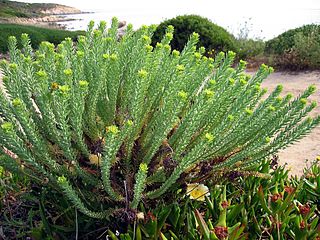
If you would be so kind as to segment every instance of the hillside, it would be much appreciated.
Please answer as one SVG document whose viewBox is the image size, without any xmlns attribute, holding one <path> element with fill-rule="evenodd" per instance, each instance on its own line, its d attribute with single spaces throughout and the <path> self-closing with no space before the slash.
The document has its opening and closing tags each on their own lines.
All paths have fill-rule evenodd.
<svg viewBox="0 0 320 240">
<path fill-rule="evenodd" d="M 10 24 L 0 24 L 0 53 L 5 54 L 8 50 L 8 40 L 9 36 L 14 36 L 18 39 L 20 39 L 22 33 L 26 33 L 30 36 L 33 48 L 37 48 L 42 41 L 48 41 L 55 44 L 58 44 L 66 38 L 69 37 L 76 41 L 78 35 L 82 35 L 85 33 L 82 31 L 70 31 L 55 29 L 51 29 L 33 26 L 22 25 Z"/>
<path fill-rule="evenodd" d="M 0 20 L 10 22 L 10 18 L 41 18 L 45 17 L 49 15 L 64 14 L 68 14 L 81 13 L 81 11 L 75 8 L 63 5 L 58 4 L 46 3 L 27 3 L 19 2 L 4 0 L 0 0 Z"/>
</svg>

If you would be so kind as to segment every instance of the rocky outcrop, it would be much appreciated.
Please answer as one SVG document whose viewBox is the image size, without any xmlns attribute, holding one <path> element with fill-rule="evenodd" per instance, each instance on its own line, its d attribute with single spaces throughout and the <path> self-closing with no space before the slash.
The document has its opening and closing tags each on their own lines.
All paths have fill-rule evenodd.
<svg viewBox="0 0 320 240">
<path fill-rule="evenodd" d="M 42 25 L 46 25 L 50 27 L 58 27 L 59 25 L 53 22 L 73 20 L 63 15 L 72 14 L 78 14 L 83 13 L 79 9 L 72 7 L 64 5 L 49 3 L 29 3 L 1 0 L 0 3 L 0 22 L 9 23 L 19 24 Z M 3 9 L 9 9 L 13 14 L 1 14 L 3 11 Z"/>
<path fill-rule="evenodd" d="M 41 10 L 40 12 L 47 15 L 53 15 L 70 14 L 77 14 L 81 13 L 81 10 L 71 7 L 63 5 L 56 5 L 56 6 Z"/>
<path fill-rule="evenodd" d="M 65 16 L 53 15 L 49 15 L 51 16 L 47 16 L 35 18 L 20 18 L 16 17 L 5 19 L 0 19 L 0 23 L 7 23 L 23 25 L 35 25 L 52 28 L 64 29 L 65 28 L 57 23 L 57 22 L 62 21 L 70 21 L 74 19 L 66 18 Z"/>
</svg>

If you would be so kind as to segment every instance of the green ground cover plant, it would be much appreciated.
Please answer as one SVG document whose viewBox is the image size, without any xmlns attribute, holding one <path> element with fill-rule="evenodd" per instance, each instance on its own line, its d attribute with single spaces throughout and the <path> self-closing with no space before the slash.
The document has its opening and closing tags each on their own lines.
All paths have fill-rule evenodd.
<svg viewBox="0 0 320 240">
<path fill-rule="evenodd" d="M 92 223 L 84 229 L 79 229 L 79 239 L 95 239 L 99 236 L 102 238 L 107 236 L 111 239 L 224 239 L 286 239 L 318 239 L 320 235 L 320 204 L 319 200 L 320 194 L 320 170 L 319 163 L 313 162 L 310 167 L 304 169 L 304 174 L 300 177 L 288 177 L 289 170 L 282 166 L 278 166 L 278 159 L 275 155 L 272 160 L 263 162 L 255 167 L 256 172 L 238 171 L 218 174 L 215 178 L 209 179 L 205 182 L 208 187 L 198 193 L 196 187 L 189 185 L 184 186 L 177 193 L 177 200 L 170 204 L 163 201 L 159 202 L 157 206 L 142 208 L 135 223 L 124 229 L 117 225 L 110 226 L 96 221 Z M 60 236 L 64 239 L 73 239 L 76 235 L 76 228 L 69 228 L 66 223 L 58 229 L 51 221 L 52 213 L 47 205 L 52 204 L 53 197 L 49 201 L 47 195 L 39 194 L 39 188 L 32 192 L 20 194 L 19 208 L 15 207 L 17 203 L 9 203 L 12 196 L 12 185 L 8 188 L 9 175 L 2 175 L 0 187 L 6 181 L 8 191 L 6 196 L 9 207 L 3 208 L 1 214 L 7 218 L 0 218 L 2 230 L 7 238 L 11 236 L 15 239 L 31 236 L 35 239 L 44 239 L 50 236 Z M 48 204 L 44 204 L 43 212 L 39 209 L 38 202 L 45 202 L 44 198 L 48 199 Z M 43 224 L 44 214 L 50 216 L 47 223 Z M 79 215 L 79 225 L 82 220 Z M 24 221 L 23 214 L 27 215 Z M 25 221 L 29 221 L 26 225 Z"/>
<path fill-rule="evenodd" d="M 76 40 L 79 35 L 83 35 L 85 33 L 82 31 L 70 31 L 38 27 L 23 25 L 0 23 L 0 53 L 7 53 L 8 49 L 8 37 L 13 36 L 20 38 L 21 34 L 27 33 L 31 41 L 33 48 L 37 48 L 41 42 L 46 41 L 50 42 L 54 44 L 58 44 L 66 38 L 69 37 Z M 19 42 L 19 47 L 23 47 L 20 44 Z"/>
<path fill-rule="evenodd" d="M 193 33 L 182 52 L 171 49 L 169 44 L 173 37 L 174 28 L 169 25 L 163 38 L 154 48 L 150 45 L 155 26 L 144 26 L 134 32 L 130 24 L 121 40 L 117 35 L 118 20 L 114 18 L 108 30 L 104 21 L 96 28 L 91 21 L 87 33 L 75 42 L 68 38 L 56 47 L 50 42 L 42 42 L 37 51 L 33 51 L 27 33 L 21 36 L 21 51 L 17 47 L 16 37 L 9 37 L 10 62 L 2 61 L 1 68 L 4 72 L 3 83 L 4 87 L 0 93 L 0 165 L 11 173 L 27 176 L 32 184 L 36 184 L 41 195 L 37 197 L 40 208 L 54 205 L 61 220 L 73 226 L 63 230 L 74 231 L 73 225 L 78 217 L 85 217 L 84 223 L 103 223 L 129 225 L 134 223 L 138 217 L 138 212 L 163 201 L 168 204 L 176 199 L 178 190 L 186 184 L 199 184 L 221 173 L 228 173 L 236 170 L 247 171 L 255 169 L 258 163 L 273 155 L 279 150 L 300 139 L 320 123 L 320 116 L 313 118 L 306 116 L 316 105 L 315 101 L 308 105 L 307 98 L 316 91 L 313 85 L 295 98 L 291 95 L 279 97 L 283 86 L 279 86 L 263 101 L 266 90 L 259 86 L 273 69 L 264 65 L 252 77 L 244 72 L 246 63 L 242 60 L 235 68 L 231 67 L 235 58 L 235 52 L 219 53 L 215 59 L 204 56 L 204 48 L 197 48 L 199 34 Z M 48 225 L 43 209 L 41 217 L 43 224 Z M 48 195 L 55 204 L 46 204 Z"/>
<path fill-rule="evenodd" d="M 185 239 L 196 240 L 200 239 L 213 240 L 227 239 L 231 240 L 240 239 L 295 239 L 308 240 L 320 238 L 320 204 L 319 200 L 320 194 L 320 168 L 319 163 L 314 162 L 310 167 L 305 169 L 303 177 L 288 177 L 289 171 L 283 166 L 277 167 L 276 155 L 273 160 L 264 162 L 258 165 L 256 174 L 240 171 L 235 171 L 207 181 L 209 187 L 202 193 L 203 199 L 201 197 L 195 198 L 195 190 L 187 188 L 182 191 L 180 200 L 168 206 L 162 204 L 138 221 L 136 226 L 131 226 L 127 232 L 116 235 L 111 231 L 107 232 L 112 239 L 157 239 Z"/>
</svg>

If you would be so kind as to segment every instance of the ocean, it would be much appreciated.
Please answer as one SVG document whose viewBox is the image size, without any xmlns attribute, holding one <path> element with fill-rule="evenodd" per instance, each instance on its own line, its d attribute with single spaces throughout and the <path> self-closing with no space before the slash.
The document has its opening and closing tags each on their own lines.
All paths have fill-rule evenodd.
<svg viewBox="0 0 320 240">
<path fill-rule="evenodd" d="M 249 38 L 268 40 L 278 35 L 287 30 L 307 24 L 315 23 L 320 25 L 320 9 L 270 9 L 260 12 L 248 12 L 244 15 L 242 12 L 233 12 L 232 17 L 225 12 L 217 11 L 218 12 L 213 11 L 209 13 L 202 14 L 202 16 L 207 17 L 215 23 L 223 27 L 236 36 L 243 30 L 247 33 Z M 97 23 L 103 20 L 109 22 L 114 15 L 119 19 L 133 24 L 134 28 L 139 28 L 141 25 L 158 24 L 164 20 L 179 15 L 193 13 L 191 12 L 172 11 L 160 12 L 155 9 L 151 11 L 120 9 L 121 10 L 105 11 L 99 11 L 70 15 L 65 16 L 73 21 L 63 21 L 59 23 L 69 30 L 85 30 L 90 20 L 93 20 Z"/>
</svg>

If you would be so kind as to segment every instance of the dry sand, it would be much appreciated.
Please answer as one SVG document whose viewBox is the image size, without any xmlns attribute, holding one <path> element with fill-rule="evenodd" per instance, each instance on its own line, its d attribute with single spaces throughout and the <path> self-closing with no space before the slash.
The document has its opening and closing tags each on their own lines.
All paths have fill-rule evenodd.
<svg viewBox="0 0 320 240">
<path fill-rule="evenodd" d="M 268 88 L 270 93 L 278 84 L 283 84 L 283 94 L 291 93 L 296 96 L 303 92 L 308 86 L 314 84 L 317 88 L 317 92 L 310 97 L 310 101 L 315 101 L 319 104 L 313 111 L 310 116 L 320 115 L 320 71 L 313 71 L 311 72 L 288 73 L 282 72 L 277 72 L 272 74 L 263 82 L 262 86 Z M 296 143 L 283 150 L 279 154 L 281 164 L 287 163 L 289 168 L 291 168 L 291 174 L 296 175 L 301 175 L 303 169 L 306 165 L 305 160 L 313 161 L 320 153 L 320 125 L 307 136 Z M 1 71 L 0 73 L 0 81 L 1 79 Z"/>
<path fill-rule="evenodd" d="M 317 86 L 317 91 L 310 97 L 310 101 L 316 101 L 318 105 L 309 115 L 314 116 L 320 115 L 320 71 L 313 71 L 311 72 L 287 73 L 281 72 L 277 72 L 272 74 L 263 82 L 262 86 L 268 88 L 270 93 L 278 84 L 283 84 L 283 94 L 291 93 L 296 96 L 303 92 L 308 86 L 313 84 Z M 318 126 L 307 136 L 296 143 L 283 150 L 279 154 L 281 164 L 282 163 L 287 163 L 288 167 L 292 169 L 291 174 L 294 175 L 301 175 L 303 170 L 306 165 L 305 160 L 313 161 L 320 153 L 320 126 Z"/>
</svg>

